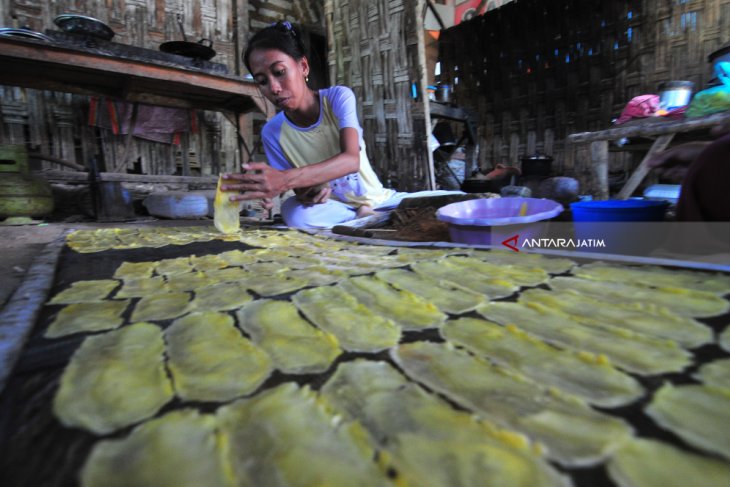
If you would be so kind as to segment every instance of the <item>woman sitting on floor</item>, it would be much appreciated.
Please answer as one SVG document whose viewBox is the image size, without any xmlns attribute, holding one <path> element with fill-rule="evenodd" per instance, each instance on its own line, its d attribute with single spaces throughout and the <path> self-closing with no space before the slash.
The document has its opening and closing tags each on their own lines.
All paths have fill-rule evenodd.
<svg viewBox="0 0 730 487">
<path fill-rule="evenodd" d="M 300 32 L 288 22 L 278 22 L 253 35 L 242 58 L 263 95 L 281 111 L 263 126 L 262 139 L 268 163 L 254 162 L 243 165 L 243 173 L 224 174 L 221 190 L 240 192 L 231 196 L 231 200 L 263 199 L 265 207 L 271 207 L 271 198 L 292 189 L 296 195 L 282 203 L 282 217 L 288 226 L 300 228 L 328 228 L 347 221 L 373 214 L 374 210 L 393 209 L 404 197 L 435 195 L 449 193 L 442 191 L 401 193 L 383 187 L 373 170 L 367 156 L 361 128 L 357 118 L 356 101 L 352 90 L 341 85 L 315 91 L 307 86 L 310 67 Z"/>
</svg>

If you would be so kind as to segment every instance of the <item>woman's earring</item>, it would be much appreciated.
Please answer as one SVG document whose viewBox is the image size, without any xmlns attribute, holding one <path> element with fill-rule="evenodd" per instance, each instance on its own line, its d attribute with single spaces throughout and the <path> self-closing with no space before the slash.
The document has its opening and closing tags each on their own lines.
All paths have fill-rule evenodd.
<svg viewBox="0 0 730 487">
<path fill-rule="evenodd" d="M 309 77 L 307 76 L 305 76 L 305 82 L 308 83 L 309 81 Z"/>
</svg>

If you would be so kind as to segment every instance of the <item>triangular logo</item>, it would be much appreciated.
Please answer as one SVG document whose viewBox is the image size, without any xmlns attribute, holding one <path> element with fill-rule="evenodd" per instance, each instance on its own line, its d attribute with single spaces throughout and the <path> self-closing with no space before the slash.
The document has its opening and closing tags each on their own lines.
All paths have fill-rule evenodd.
<svg viewBox="0 0 730 487">
<path fill-rule="evenodd" d="M 519 236 L 520 235 L 516 235 L 514 236 L 509 238 L 503 241 L 502 244 L 503 245 L 516 252 L 519 252 L 519 250 L 516 246 L 518 242 Z"/>
</svg>

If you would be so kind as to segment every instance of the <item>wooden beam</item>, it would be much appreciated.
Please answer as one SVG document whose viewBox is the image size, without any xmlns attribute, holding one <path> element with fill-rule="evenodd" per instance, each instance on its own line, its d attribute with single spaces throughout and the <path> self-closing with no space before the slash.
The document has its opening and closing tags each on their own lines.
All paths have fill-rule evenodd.
<svg viewBox="0 0 730 487">
<path fill-rule="evenodd" d="M 186 176 L 164 175 L 147 175 L 133 174 L 102 172 L 100 175 L 100 181 L 112 181 L 136 183 L 169 183 L 192 184 L 217 184 L 218 176 Z M 57 181 L 73 181 L 84 182 L 88 181 L 88 173 L 84 172 L 52 170 L 46 171 L 38 171 L 34 173 L 48 180 Z"/>
</svg>

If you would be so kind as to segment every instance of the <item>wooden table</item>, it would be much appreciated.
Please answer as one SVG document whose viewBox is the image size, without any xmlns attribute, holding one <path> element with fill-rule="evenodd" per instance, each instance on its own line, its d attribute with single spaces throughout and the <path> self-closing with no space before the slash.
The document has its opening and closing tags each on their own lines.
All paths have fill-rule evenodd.
<svg viewBox="0 0 730 487">
<path fill-rule="evenodd" d="M 730 121 L 730 110 L 704 117 L 671 121 L 658 122 L 654 119 L 628 126 L 622 125 L 605 130 L 572 134 L 568 136 L 568 141 L 579 144 L 584 143 L 590 143 L 591 162 L 599 187 L 599 199 L 609 199 L 608 176 L 608 160 L 609 142 L 627 138 L 647 138 L 653 141 L 646 154 L 639 165 L 634 171 L 618 194 L 617 199 L 626 199 L 630 197 L 649 172 L 648 161 L 652 155 L 665 149 L 677 134 L 703 131 L 726 122 Z"/>
</svg>

